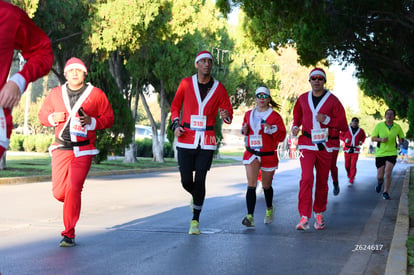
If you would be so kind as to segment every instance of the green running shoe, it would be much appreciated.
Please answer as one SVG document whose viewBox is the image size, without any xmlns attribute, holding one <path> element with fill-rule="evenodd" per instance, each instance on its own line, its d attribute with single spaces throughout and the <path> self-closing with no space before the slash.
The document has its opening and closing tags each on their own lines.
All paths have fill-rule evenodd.
<svg viewBox="0 0 414 275">
<path fill-rule="evenodd" d="M 242 224 L 246 226 L 247 227 L 255 227 L 254 219 L 253 215 L 249 214 L 242 220 Z"/>
<path fill-rule="evenodd" d="M 193 235 L 197 235 L 201 234 L 199 227 L 199 222 L 196 220 L 192 220 L 190 224 L 190 228 L 188 234 Z"/>
<path fill-rule="evenodd" d="M 265 224 L 269 224 L 273 222 L 274 216 L 274 209 L 273 205 L 270 209 L 266 209 L 266 211 L 264 221 Z"/>
</svg>

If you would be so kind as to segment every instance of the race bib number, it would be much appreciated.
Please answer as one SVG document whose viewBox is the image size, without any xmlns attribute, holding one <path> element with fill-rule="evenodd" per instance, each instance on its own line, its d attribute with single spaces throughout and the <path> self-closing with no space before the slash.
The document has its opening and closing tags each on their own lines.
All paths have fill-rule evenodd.
<svg viewBox="0 0 414 275">
<path fill-rule="evenodd" d="M 322 129 L 312 129 L 311 134 L 312 139 L 312 143 L 316 144 L 326 142 L 328 141 L 328 128 L 324 128 Z"/>
<path fill-rule="evenodd" d="M 249 138 L 249 147 L 253 149 L 261 149 L 263 146 L 262 140 L 262 136 L 260 135 L 250 135 Z"/>
<path fill-rule="evenodd" d="M 82 126 L 80 121 L 78 117 L 76 117 L 71 119 L 70 128 L 70 134 L 73 135 L 82 137 L 86 137 L 87 136 L 87 132 L 86 127 L 84 127 Z"/>
<path fill-rule="evenodd" d="M 206 116 L 201 116 L 193 115 L 191 116 L 190 129 L 192 130 L 205 131 L 206 127 Z"/>
</svg>

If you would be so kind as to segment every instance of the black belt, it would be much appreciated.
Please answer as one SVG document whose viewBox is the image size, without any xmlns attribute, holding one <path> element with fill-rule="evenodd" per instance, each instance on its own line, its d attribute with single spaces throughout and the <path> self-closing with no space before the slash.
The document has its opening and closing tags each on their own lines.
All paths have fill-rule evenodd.
<svg viewBox="0 0 414 275">
<path fill-rule="evenodd" d="M 247 151 L 255 155 L 260 156 L 269 156 L 274 155 L 275 152 L 273 151 L 268 152 L 264 152 L 256 151 L 249 147 L 245 147 Z"/>
<path fill-rule="evenodd" d="M 63 141 L 57 138 L 55 138 L 55 142 L 56 142 L 67 147 L 82 146 L 91 144 L 89 140 L 86 140 L 78 142 Z"/>
<path fill-rule="evenodd" d="M 322 143 L 318 143 L 316 144 L 317 146 L 319 151 L 321 151 L 325 149 L 325 147 Z M 303 135 L 311 139 L 312 139 L 311 135 L 307 132 L 305 131 L 301 132 L 303 133 Z"/>
<path fill-rule="evenodd" d="M 304 131 L 303 130 L 303 135 L 309 138 L 312 138 L 310 134 L 308 132 Z M 335 140 L 340 138 L 336 136 L 337 137 L 328 136 L 328 139 Z"/>
<path fill-rule="evenodd" d="M 183 122 L 183 127 L 190 129 L 191 129 L 191 125 L 189 123 Z M 214 126 L 212 125 L 208 126 L 206 126 L 205 130 L 209 131 L 210 130 L 214 130 Z"/>
<path fill-rule="evenodd" d="M 310 134 L 308 132 L 304 131 L 303 130 L 303 135 L 309 138 L 312 138 Z"/>
</svg>

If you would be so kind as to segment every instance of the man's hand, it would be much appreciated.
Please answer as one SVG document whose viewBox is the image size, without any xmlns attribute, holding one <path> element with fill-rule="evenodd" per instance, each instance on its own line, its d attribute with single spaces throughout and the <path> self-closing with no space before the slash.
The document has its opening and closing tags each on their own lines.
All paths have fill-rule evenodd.
<svg viewBox="0 0 414 275">
<path fill-rule="evenodd" d="M 86 125 L 92 124 L 91 123 L 91 117 L 86 114 L 83 109 L 82 107 L 81 109 L 78 110 L 83 114 L 80 116 L 79 117 L 80 121 L 83 127 Z"/>
<path fill-rule="evenodd" d="M 175 129 L 174 134 L 174 135 L 178 137 L 182 136 L 185 131 L 183 127 L 179 126 Z"/>
<path fill-rule="evenodd" d="M 57 124 L 58 124 L 65 121 L 65 113 L 63 112 L 55 112 L 54 114 L 53 112 L 52 118 L 53 116 L 53 121 Z"/>
<path fill-rule="evenodd" d="M 316 116 L 316 120 L 321 123 L 323 123 L 326 119 L 326 115 L 318 113 Z"/>
<path fill-rule="evenodd" d="M 3 87 L 0 92 L 0 106 L 6 108 L 10 108 L 17 105 L 19 102 L 21 97 L 21 93 L 19 88 L 17 84 L 13 81 L 8 81 Z"/>
<path fill-rule="evenodd" d="M 248 133 L 248 125 L 246 122 L 242 127 L 241 129 L 241 133 L 244 135 L 247 135 Z"/>
<path fill-rule="evenodd" d="M 223 120 L 229 117 L 229 113 L 228 111 L 224 109 L 220 109 L 220 116 L 222 120 L 223 118 Z"/>
<path fill-rule="evenodd" d="M 293 136 L 297 136 L 299 131 L 299 127 L 295 126 L 293 128 L 292 126 L 291 132 Z"/>
</svg>

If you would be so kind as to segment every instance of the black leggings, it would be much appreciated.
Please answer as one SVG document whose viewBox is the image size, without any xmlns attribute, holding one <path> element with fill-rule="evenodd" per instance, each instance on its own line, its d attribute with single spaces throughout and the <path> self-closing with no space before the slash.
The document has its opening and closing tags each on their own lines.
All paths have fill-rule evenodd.
<svg viewBox="0 0 414 275">
<path fill-rule="evenodd" d="M 192 171 L 188 172 L 185 172 L 181 171 L 181 181 L 183 188 L 193 196 L 193 202 L 195 207 L 200 206 L 202 206 L 205 198 L 206 191 L 205 184 L 207 172 L 208 171 L 204 170 L 202 171 L 197 171 L 196 170 L 194 180 L 193 177 L 193 173 Z"/>
<path fill-rule="evenodd" d="M 213 150 L 203 150 L 199 148 L 193 149 L 177 148 L 178 156 L 178 160 L 179 168 L 181 176 L 181 182 L 184 189 L 191 194 L 193 198 L 194 208 L 202 206 L 205 198 L 206 188 L 205 189 L 206 176 L 209 169 L 210 169 L 214 152 Z M 195 174 L 193 173 L 195 170 Z"/>
</svg>

